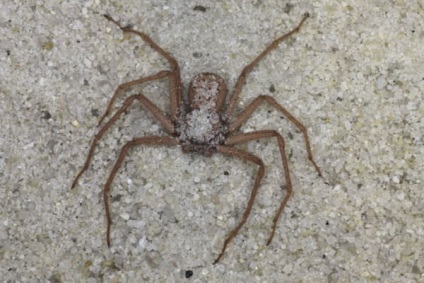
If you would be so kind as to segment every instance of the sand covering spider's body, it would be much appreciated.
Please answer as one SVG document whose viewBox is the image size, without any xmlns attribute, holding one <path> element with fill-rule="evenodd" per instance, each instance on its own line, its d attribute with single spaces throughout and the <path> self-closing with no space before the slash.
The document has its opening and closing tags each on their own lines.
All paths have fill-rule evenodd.
<svg viewBox="0 0 424 283">
<path fill-rule="evenodd" d="M 212 73 L 202 73 L 195 76 L 189 85 L 188 99 L 183 99 L 182 85 L 178 63 L 174 58 L 155 43 L 150 37 L 143 33 L 121 25 L 109 16 L 105 15 L 106 19 L 114 23 L 124 32 L 138 35 L 155 50 L 165 57 L 171 66 L 170 70 L 161 71 L 153 75 L 122 84 L 116 90 L 99 122 L 99 126 L 109 113 L 117 96 L 131 87 L 150 81 L 167 78 L 169 82 L 170 102 L 170 113 L 166 114 L 142 94 L 137 94 L 129 96 L 118 110 L 100 130 L 92 142 L 85 164 L 73 182 L 72 188 L 74 188 L 82 174 L 88 167 L 97 144 L 111 126 L 128 108 L 136 100 L 157 118 L 169 136 L 151 136 L 134 138 L 123 146 L 116 162 L 106 182 L 103 193 L 107 222 L 106 240 L 110 247 L 110 229 L 112 221 L 110 213 L 109 196 L 111 184 L 129 149 L 135 146 L 145 145 L 156 146 L 176 146 L 180 145 L 185 153 L 196 152 L 209 156 L 215 153 L 220 153 L 240 159 L 257 165 L 259 169 L 257 173 L 247 206 L 240 222 L 229 234 L 225 240 L 221 251 L 215 261 L 216 264 L 223 255 L 229 242 L 235 237 L 248 218 L 265 170 L 263 162 L 260 158 L 246 151 L 233 147 L 234 145 L 263 138 L 276 137 L 281 156 L 286 182 L 286 193 L 275 215 L 267 246 L 272 242 L 278 221 L 292 193 L 292 188 L 283 137 L 275 130 L 263 130 L 246 133 L 236 133 L 239 128 L 262 103 L 266 102 L 275 108 L 289 119 L 304 135 L 308 157 L 320 176 L 320 170 L 313 159 L 308 136 L 306 128 L 273 98 L 269 96 L 262 95 L 253 100 L 247 107 L 236 116 L 232 117 L 240 93 L 248 75 L 257 64 L 264 57 L 281 42 L 298 31 L 310 14 L 306 13 L 297 27 L 288 33 L 276 39 L 254 60 L 244 68 L 237 81 L 227 107 L 223 110 L 227 92 L 226 82 L 219 76 Z"/>
</svg>

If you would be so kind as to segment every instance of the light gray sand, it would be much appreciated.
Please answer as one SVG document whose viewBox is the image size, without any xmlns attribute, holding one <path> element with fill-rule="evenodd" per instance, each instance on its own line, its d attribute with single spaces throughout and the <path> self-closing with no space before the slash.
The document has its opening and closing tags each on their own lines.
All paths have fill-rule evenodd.
<svg viewBox="0 0 424 283">
<path fill-rule="evenodd" d="M 0 174 L 1 179 L 0 274 L 3 282 L 419 282 L 424 276 L 423 238 L 424 234 L 423 159 L 424 106 L 422 102 L 424 87 L 424 7 L 417 1 L 371 1 L 315 1 L 309 5 L 301 1 L 243 1 L 201 1 L 188 5 L 182 1 L 126 1 L 126 5 L 96 0 L 77 4 L 55 1 L 40 1 L 29 4 L 5 3 L 0 5 L 0 109 L 1 113 Z M 162 133 L 158 122 L 138 106 L 133 106 L 102 141 L 90 167 L 74 190 L 70 190 L 71 182 L 84 162 L 90 142 L 97 131 L 98 118 L 118 84 L 168 68 L 165 60 L 137 38 L 124 35 L 101 15 L 106 13 L 149 34 L 178 60 L 185 85 L 198 72 L 211 71 L 225 77 L 231 89 L 240 72 L 271 40 L 295 26 L 307 10 L 311 15 L 301 32 L 270 54 L 250 76 L 241 96 L 240 109 L 259 94 L 270 94 L 302 121 L 309 131 L 315 157 L 325 176 L 320 179 L 307 159 L 302 137 L 298 130 L 268 106 L 260 107 L 242 130 L 277 129 L 286 137 L 294 189 L 294 194 L 278 227 L 274 241 L 269 247 L 265 246 L 274 213 L 283 195 L 284 179 L 275 140 L 253 142 L 243 147 L 264 159 L 267 171 L 251 216 L 218 265 L 212 265 L 222 246 L 224 238 L 241 217 L 252 184 L 255 167 L 220 155 L 211 158 L 183 154 L 179 148 L 141 148 L 132 152 L 115 180 L 112 190 L 112 248 L 106 247 L 104 209 L 101 197 L 103 185 L 121 146 L 132 137 Z M 164 109 L 168 104 L 166 84 L 157 82 L 142 88 L 144 93 Z M 195 4 L 207 7 L 205 12 L 193 10 Z M 187 270 L 194 271 L 191 279 L 184 278 Z"/>
</svg>

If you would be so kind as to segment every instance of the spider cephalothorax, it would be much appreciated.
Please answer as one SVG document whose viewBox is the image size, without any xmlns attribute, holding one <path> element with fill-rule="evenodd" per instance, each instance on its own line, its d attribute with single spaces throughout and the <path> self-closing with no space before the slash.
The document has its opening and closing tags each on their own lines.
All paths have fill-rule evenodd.
<svg viewBox="0 0 424 283">
<path fill-rule="evenodd" d="M 141 145 L 156 146 L 181 146 L 184 153 L 195 152 L 209 156 L 215 153 L 219 153 L 255 164 L 258 168 L 247 206 L 239 223 L 229 234 L 225 240 L 221 251 L 214 263 L 218 262 L 223 255 L 229 242 L 237 235 L 249 216 L 259 187 L 265 171 L 265 167 L 261 159 L 252 153 L 235 147 L 236 145 L 264 138 L 276 138 L 282 162 L 286 183 L 286 194 L 283 198 L 273 220 L 272 229 L 267 242 L 269 246 L 274 236 L 278 221 L 292 193 L 292 188 L 288 164 L 286 155 L 284 138 L 275 130 L 260 130 L 247 133 L 243 133 L 238 131 L 241 126 L 261 104 L 267 103 L 285 116 L 303 133 L 308 157 L 321 177 L 321 173 L 313 158 L 306 128 L 271 96 L 262 95 L 257 97 L 243 110 L 237 115 L 233 115 L 236 103 L 248 75 L 255 66 L 272 50 L 281 42 L 298 31 L 310 14 L 306 13 L 297 27 L 288 33 L 276 39 L 248 65 L 243 69 L 236 82 L 229 100 L 228 105 L 224 107 L 227 94 L 227 88 L 224 79 L 214 73 L 201 73 L 194 77 L 190 84 L 188 94 L 188 102 L 184 103 L 180 73 L 180 69 L 176 60 L 159 46 L 146 34 L 121 25 L 109 16 L 105 14 L 105 18 L 117 25 L 123 32 L 138 35 L 155 50 L 168 60 L 171 70 L 164 70 L 152 75 L 122 84 L 116 90 L 99 122 L 99 126 L 110 113 L 115 100 L 119 95 L 133 86 L 147 82 L 165 78 L 169 80 L 170 110 L 168 115 L 142 94 L 137 94 L 129 96 L 115 113 L 102 127 L 92 142 L 84 165 L 72 184 L 73 189 L 84 171 L 87 170 L 97 144 L 107 131 L 135 101 L 139 102 L 144 108 L 151 112 L 169 135 L 159 136 L 136 137 L 123 146 L 104 187 L 103 194 L 107 223 L 106 240 L 109 247 L 111 245 L 110 234 L 110 229 L 112 221 L 109 202 L 109 194 L 112 182 L 130 148 Z"/>
</svg>

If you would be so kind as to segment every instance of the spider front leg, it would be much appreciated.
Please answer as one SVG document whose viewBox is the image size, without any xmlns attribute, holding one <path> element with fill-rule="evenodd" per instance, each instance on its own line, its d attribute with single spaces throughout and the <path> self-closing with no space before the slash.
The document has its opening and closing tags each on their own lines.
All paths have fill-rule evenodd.
<svg viewBox="0 0 424 283">
<path fill-rule="evenodd" d="M 139 79 L 124 83 L 118 86 L 114 93 L 114 94 L 110 100 L 104 113 L 99 120 L 98 125 L 99 126 L 101 125 L 103 121 L 109 114 L 112 108 L 114 102 L 119 95 L 130 88 L 134 86 L 143 84 L 143 83 L 168 77 L 171 73 L 170 71 L 161 71 L 151 76 L 139 78 Z"/>
<path fill-rule="evenodd" d="M 232 230 L 224 241 L 224 244 L 220 254 L 218 256 L 214 262 L 214 264 L 218 263 L 224 254 L 228 244 L 238 233 L 245 223 L 247 219 L 250 214 L 262 178 L 263 178 L 265 170 L 265 166 L 260 158 L 246 151 L 235 148 L 228 146 L 218 146 L 217 151 L 223 154 L 227 155 L 241 159 L 245 161 L 254 163 L 260 167 L 257 173 L 247 206 L 244 212 L 241 220 L 237 226 Z"/>
<path fill-rule="evenodd" d="M 229 132 L 233 132 L 239 128 L 262 103 L 266 102 L 275 108 L 285 116 L 303 133 L 309 161 L 311 162 L 318 173 L 319 176 L 322 177 L 322 174 L 320 169 L 316 163 L 313 157 L 307 130 L 303 124 L 297 119 L 288 111 L 277 102 L 273 97 L 266 95 L 261 95 L 255 99 L 231 122 L 229 128 Z"/>
<path fill-rule="evenodd" d="M 111 245 L 110 236 L 110 230 L 112 222 L 110 211 L 109 197 L 110 187 L 129 149 L 135 146 L 145 145 L 156 146 L 167 146 L 178 145 L 179 143 L 177 140 L 171 137 L 163 136 L 150 136 L 148 137 L 144 137 L 136 138 L 130 141 L 123 146 L 120 153 L 118 158 L 108 178 L 103 191 L 103 196 L 105 208 L 107 222 L 106 237 L 108 247 L 112 246 Z"/>
<path fill-rule="evenodd" d="M 287 33 L 281 36 L 276 39 L 262 52 L 248 65 L 244 67 L 236 82 L 233 92 L 231 96 L 230 101 L 225 113 L 224 118 L 227 119 L 231 116 L 236 106 L 237 101 L 239 96 L 246 81 L 247 76 L 250 74 L 253 69 L 259 62 L 282 42 L 294 34 L 298 32 L 303 24 L 309 16 L 309 13 L 305 13 L 302 19 L 298 25 L 294 29 Z"/>
<path fill-rule="evenodd" d="M 126 99 L 121 107 L 112 117 L 101 129 L 95 137 L 91 144 L 87 158 L 82 168 L 74 180 L 72 184 L 71 189 L 75 187 L 79 179 L 86 170 L 87 170 L 91 160 L 94 153 L 95 148 L 98 142 L 104 135 L 107 131 L 132 104 L 136 100 L 138 101 L 148 110 L 159 120 L 166 131 L 170 134 L 175 134 L 175 128 L 173 123 L 157 106 L 142 94 L 138 94 L 130 96 Z"/>
<path fill-rule="evenodd" d="M 124 32 L 132 33 L 138 36 L 153 49 L 163 56 L 167 60 L 171 67 L 171 69 L 167 75 L 169 78 L 170 105 L 171 107 L 170 116 L 172 121 L 176 122 L 179 114 L 180 108 L 180 102 L 182 95 L 182 87 L 180 71 L 178 63 L 170 54 L 163 49 L 154 41 L 146 34 L 138 31 L 134 30 L 128 26 L 125 27 L 108 15 L 104 15 L 105 18 L 116 25 Z M 156 76 L 161 77 L 161 72 L 156 74 L 151 77 Z"/>
<path fill-rule="evenodd" d="M 275 137 L 277 140 L 280 153 L 282 161 L 286 184 L 286 194 L 281 203 L 274 217 L 271 232 L 267 242 L 267 246 L 271 243 L 276 231 L 277 224 L 292 194 L 292 186 L 289 168 L 288 164 L 287 157 L 285 150 L 285 143 L 284 139 L 277 131 L 271 130 L 264 130 L 260 131 L 239 134 L 231 137 L 226 140 L 225 145 L 234 145 L 247 142 L 254 140 L 265 138 L 270 138 Z"/>
</svg>

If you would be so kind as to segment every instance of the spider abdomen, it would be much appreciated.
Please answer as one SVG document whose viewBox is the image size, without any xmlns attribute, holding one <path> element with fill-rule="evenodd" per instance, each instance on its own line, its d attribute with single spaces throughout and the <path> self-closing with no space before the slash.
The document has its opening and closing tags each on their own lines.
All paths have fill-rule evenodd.
<svg viewBox="0 0 424 283">
<path fill-rule="evenodd" d="M 214 109 L 216 112 L 220 110 L 224 103 L 227 92 L 227 87 L 224 79 L 218 75 L 213 73 L 200 73 L 194 77 L 191 81 L 188 94 L 190 102 L 191 109 Z"/>
</svg>

